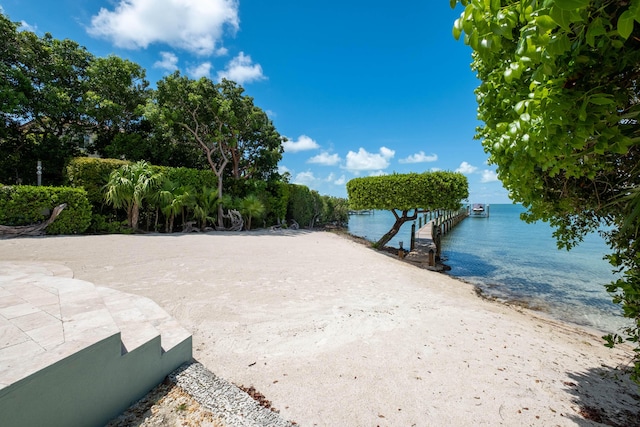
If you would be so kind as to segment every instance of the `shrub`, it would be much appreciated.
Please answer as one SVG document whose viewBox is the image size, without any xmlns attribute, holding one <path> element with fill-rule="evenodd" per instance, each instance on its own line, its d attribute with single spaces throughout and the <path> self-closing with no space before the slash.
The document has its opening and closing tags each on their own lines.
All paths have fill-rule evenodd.
<svg viewBox="0 0 640 427">
<path fill-rule="evenodd" d="M 79 188 L 35 186 L 5 186 L 0 188 L 0 224 L 12 226 L 20 226 L 38 223 L 48 219 L 54 207 L 63 203 L 68 205 L 53 223 L 46 228 L 46 234 L 79 234 L 87 230 L 91 219 L 91 206 L 88 200 L 86 190 Z"/>
<path fill-rule="evenodd" d="M 111 172 L 130 162 L 116 159 L 101 159 L 85 157 L 79 157 L 71 160 L 68 164 L 65 170 L 65 182 L 72 187 L 82 187 L 86 190 L 88 199 L 92 205 L 97 208 L 104 203 L 104 187 L 107 183 Z"/>
</svg>

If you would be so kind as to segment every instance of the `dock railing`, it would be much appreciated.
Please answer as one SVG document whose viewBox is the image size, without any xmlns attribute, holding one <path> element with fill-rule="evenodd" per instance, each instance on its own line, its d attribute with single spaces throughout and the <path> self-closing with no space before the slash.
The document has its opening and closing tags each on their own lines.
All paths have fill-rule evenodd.
<svg viewBox="0 0 640 427">
<path fill-rule="evenodd" d="M 438 210 L 422 212 L 418 219 L 418 230 L 416 233 L 416 223 L 412 224 L 411 243 L 409 258 L 422 263 L 426 261 L 429 267 L 436 267 L 439 262 L 441 254 L 441 237 L 447 233 L 469 215 L 468 209 L 464 208 L 457 211 Z"/>
</svg>

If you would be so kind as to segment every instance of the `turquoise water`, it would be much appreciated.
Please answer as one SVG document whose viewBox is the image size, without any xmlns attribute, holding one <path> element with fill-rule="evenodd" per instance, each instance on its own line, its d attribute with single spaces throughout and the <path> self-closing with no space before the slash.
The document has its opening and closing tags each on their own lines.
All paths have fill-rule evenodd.
<svg viewBox="0 0 640 427">
<path fill-rule="evenodd" d="M 548 313 L 555 318 L 596 328 L 606 332 L 617 332 L 625 323 L 619 307 L 613 304 L 603 286 L 616 279 L 610 265 L 603 258 L 609 251 L 603 239 L 597 234 L 590 235 L 577 247 L 569 251 L 557 249 L 552 228 L 546 223 L 527 224 L 518 217 L 525 210 L 521 205 L 497 204 L 490 206 L 490 218 L 467 218 L 447 234 L 442 241 L 442 252 L 443 262 L 452 268 L 447 274 L 478 286 L 485 294 L 507 301 L 520 301 L 532 307 Z M 387 211 L 376 211 L 371 215 L 351 215 L 349 219 L 349 233 L 375 241 L 388 230 L 394 221 L 393 215 Z M 408 223 L 388 245 L 397 247 L 400 240 L 408 248 L 412 223 Z"/>
</svg>

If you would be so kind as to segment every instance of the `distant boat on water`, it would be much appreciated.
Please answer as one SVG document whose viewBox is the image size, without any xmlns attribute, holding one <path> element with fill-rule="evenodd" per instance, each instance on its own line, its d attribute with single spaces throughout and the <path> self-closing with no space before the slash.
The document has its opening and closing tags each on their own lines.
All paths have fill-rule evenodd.
<svg viewBox="0 0 640 427">
<path fill-rule="evenodd" d="M 350 215 L 365 215 L 372 214 L 375 212 L 372 210 L 351 210 L 347 213 Z"/>
<path fill-rule="evenodd" d="M 485 218 L 489 217 L 489 205 L 480 203 L 474 203 L 471 208 L 469 214 L 470 217 Z"/>
</svg>

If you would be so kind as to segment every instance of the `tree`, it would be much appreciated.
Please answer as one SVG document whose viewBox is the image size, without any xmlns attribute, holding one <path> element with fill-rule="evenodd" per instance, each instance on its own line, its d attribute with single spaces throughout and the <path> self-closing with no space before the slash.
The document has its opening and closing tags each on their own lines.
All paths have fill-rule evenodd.
<svg viewBox="0 0 640 427">
<path fill-rule="evenodd" d="M 234 130 L 235 134 L 232 142 L 229 147 L 231 170 L 231 176 L 235 179 L 261 179 L 267 181 L 280 178 L 277 172 L 277 166 L 282 157 L 283 149 L 282 145 L 283 139 L 278 133 L 266 113 L 253 104 L 253 98 L 243 95 L 244 89 L 232 81 L 224 79 L 217 86 L 220 93 L 223 97 L 231 102 L 233 114 L 233 118 L 236 123 Z"/>
<path fill-rule="evenodd" d="M 464 35 L 464 40 L 473 50 L 473 67 L 481 82 L 476 91 L 479 119 L 485 123 L 478 129 L 477 136 L 490 156 L 489 161 L 498 166 L 498 175 L 514 202 L 520 202 L 529 209 L 523 218 L 529 221 L 544 220 L 554 226 L 559 247 L 572 248 L 588 233 L 602 228 L 612 251 L 608 258 L 613 266 L 624 274 L 623 279 L 606 286 L 633 324 L 623 332 L 627 340 L 636 344 L 634 379 L 640 382 L 640 238 L 640 129 L 638 120 L 640 113 L 640 26 L 640 1 L 589 0 L 501 1 L 485 1 L 451 0 L 452 7 L 459 3 L 465 8 L 453 28 L 454 37 Z M 616 334 L 605 337 L 609 346 L 623 342 L 622 337 Z"/>
<path fill-rule="evenodd" d="M 446 172 L 439 171 L 419 174 L 415 173 L 356 178 L 351 180 L 347 183 L 347 190 L 351 209 L 372 209 L 391 210 L 396 220 L 390 230 L 375 243 L 375 247 L 382 248 L 395 236 L 405 222 L 415 220 L 420 210 L 434 210 L 438 209 L 457 210 L 461 207 L 461 202 L 468 197 L 468 185 L 466 177 L 460 173 Z"/>
<path fill-rule="evenodd" d="M 87 89 L 83 97 L 84 109 L 88 120 L 96 137 L 97 146 L 99 153 L 118 136 L 122 137 L 133 130 L 133 125 L 137 124 L 141 119 L 147 99 L 149 95 L 148 84 L 145 78 L 146 71 L 138 64 L 112 55 L 102 58 L 94 58 L 90 63 L 87 69 Z"/>
<path fill-rule="evenodd" d="M 223 200 L 223 183 L 227 166 L 231 164 L 239 174 L 243 164 L 258 159 L 245 149 L 251 140 L 259 144 L 268 141 L 264 149 L 276 161 L 267 162 L 265 172 L 274 171 L 282 151 L 280 136 L 275 137 L 273 127 L 253 104 L 252 98 L 242 95 L 244 90 L 232 82 L 224 80 L 219 84 L 215 84 L 208 78 L 193 80 L 176 72 L 158 82 L 155 98 L 147 107 L 147 117 L 158 125 L 166 123 L 169 128 L 167 133 L 178 143 L 184 143 L 196 146 L 204 153 L 208 164 L 218 179 L 218 199 Z M 218 229 L 224 229 L 223 205 L 220 203 L 218 211 Z M 262 135 L 259 139 L 256 135 Z"/>
<path fill-rule="evenodd" d="M 340 227 L 346 225 L 348 221 L 349 206 L 348 199 L 329 196 L 322 196 L 323 206 L 323 210 L 321 218 L 322 223 L 325 224 L 329 223 L 334 224 Z"/>
<path fill-rule="evenodd" d="M 117 208 L 126 208 L 128 224 L 134 231 L 138 228 L 139 211 L 144 200 L 152 197 L 158 186 L 161 181 L 162 174 L 153 171 L 151 165 L 144 161 L 140 161 L 133 164 L 126 164 L 115 170 L 110 175 L 109 180 L 105 188 L 105 201 Z"/>
<path fill-rule="evenodd" d="M 16 24 L 12 22 L 4 15 L 0 13 L 0 39 L 4 41 L 0 47 L 0 141 L 8 138 L 11 133 L 17 133 L 17 127 L 16 116 L 19 116 L 22 107 L 25 103 L 30 84 L 20 67 L 21 61 L 21 47 Z"/>
<path fill-rule="evenodd" d="M 204 231 L 208 220 L 213 222 L 214 218 L 211 216 L 217 209 L 218 205 L 220 204 L 218 199 L 216 190 L 206 186 L 202 187 L 201 191 L 196 193 L 193 206 L 192 205 L 195 218 L 199 221 L 199 226 L 202 231 Z"/>
<path fill-rule="evenodd" d="M 15 25 L 8 24 L 4 16 L 0 21 L 0 29 L 8 38 L 7 46 L 2 53 L 2 74 L 8 78 L 1 86 L 3 122 L 4 131 L 0 132 L 0 179 L 13 182 L 36 183 L 35 167 L 38 160 L 43 162 L 43 182 L 50 184 L 61 184 L 64 164 L 72 157 L 79 153 L 79 147 L 83 138 L 84 120 L 82 100 L 86 87 L 86 70 L 93 57 L 85 48 L 70 40 L 58 40 L 47 34 L 41 38 L 29 31 L 17 31 Z"/>
<path fill-rule="evenodd" d="M 265 214 L 265 207 L 261 200 L 257 196 L 253 195 L 249 195 L 240 201 L 239 206 L 241 214 L 245 217 L 246 223 L 246 229 L 249 230 L 251 229 L 252 218 L 258 218 Z"/>
</svg>

